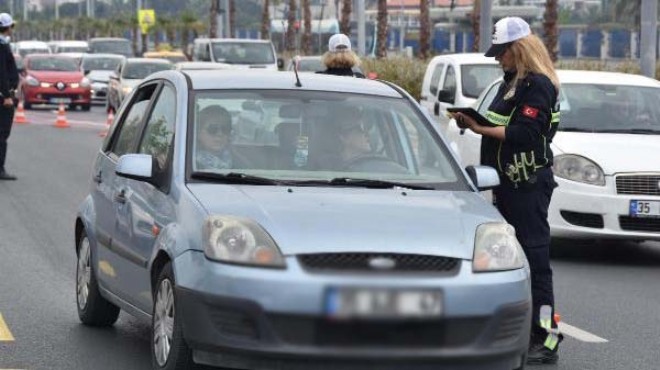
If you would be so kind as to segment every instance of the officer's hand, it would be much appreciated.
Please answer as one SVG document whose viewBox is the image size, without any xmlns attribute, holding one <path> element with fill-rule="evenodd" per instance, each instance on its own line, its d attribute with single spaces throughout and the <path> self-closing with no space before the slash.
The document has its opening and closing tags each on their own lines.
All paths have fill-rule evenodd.
<svg viewBox="0 0 660 370">
<path fill-rule="evenodd" d="M 5 98 L 3 101 L 3 106 L 7 107 L 11 107 L 15 104 L 14 103 L 12 98 Z"/>
<path fill-rule="evenodd" d="M 477 122 L 473 119 L 467 115 L 462 113 L 456 113 L 455 116 L 456 121 L 459 128 L 464 129 L 468 128 L 476 132 L 475 128 L 478 126 Z"/>
</svg>

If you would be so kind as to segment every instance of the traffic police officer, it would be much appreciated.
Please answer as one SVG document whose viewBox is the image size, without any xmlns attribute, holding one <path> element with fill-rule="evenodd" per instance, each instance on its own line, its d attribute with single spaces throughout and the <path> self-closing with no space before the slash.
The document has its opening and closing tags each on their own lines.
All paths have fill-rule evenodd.
<svg viewBox="0 0 660 370">
<path fill-rule="evenodd" d="M 558 102 L 559 82 L 546 48 L 539 38 L 531 33 L 529 25 L 519 17 L 507 17 L 496 22 L 492 45 L 485 55 L 497 58 L 504 71 L 504 79 L 485 116 L 494 127 L 482 126 L 466 115 L 458 113 L 454 116 L 461 127 L 470 129 L 482 136 L 481 163 L 496 168 L 502 183 L 494 191 L 494 198 L 498 209 L 507 221 L 515 227 L 517 237 L 525 252 L 531 269 L 533 311 L 528 363 L 554 363 L 558 360 L 557 349 L 562 337 L 554 320 L 554 295 L 549 253 L 550 245 L 550 231 L 547 218 L 549 205 L 553 189 L 557 186 L 552 173 L 553 156 L 550 145 L 559 123 L 559 107 Z"/>
<path fill-rule="evenodd" d="M 3 102 L 0 105 L 0 180 L 16 180 L 15 176 L 6 172 L 4 165 L 5 165 L 7 146 L 7 140 L 10 134 L 14 115 L 14 92 L 18 84 L 18 74 L 16 64 L 10 46 L 10 39 L 14 26 L 14 22 L 11 16 L 6 13 L 0 13 L 0 100 Z"/>
</svg>

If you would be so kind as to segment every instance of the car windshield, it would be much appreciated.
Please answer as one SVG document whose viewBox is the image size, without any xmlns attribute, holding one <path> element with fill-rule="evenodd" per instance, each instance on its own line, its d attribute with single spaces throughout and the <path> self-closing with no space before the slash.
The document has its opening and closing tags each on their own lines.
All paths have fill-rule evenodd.
<svg viewBox="0 0 660 370">
<path fill-rule="evenodd" d="M 463 88 L 463 95 L 472 98 L 477 98 L 485 88 L 489 86 L 493 81 L 501 77 L 503 74 L 501 67 L 497 64 L 475 64 L 471 65 L 467 64 L 461 66 L 461 80 Z"/>
<path fill-rule="evenodd" d="M 560 97 L 561 119 L 558 130 L 571 131 L 604 132 L 637 132 L 660 133 L 660 88 L 604 84 L 569 83 L 562 84 Z"/>
<path fill-rule="evenodd" d="M 271 44 L 267 43 L 237 42 L 216 42 L 212 44 L 213 54 L 217 60 L 214 61 L 230 64 L 271 64 L 275 62 L 275 58 Z"/>
<path fill-rule="evenodd" d="M 111 41 L 95 41 L 90 44 L 90 48 L 93 53 L 107 53 L 114 54 L 131 55 L 132 51 L 130 41 L 126 40 L 113 40 Z"/>
<path fill-rule="evenodd" d="M 87 52 L 88 48 L 84 46 L 58 46 L 57 48 L 57 52 L 60 53 L 68 52 L 79 53 L 83 53 Z"/>
<path fill-rule="evenodd" d="M 75 60 L 67 58 L 58 58 L 53 57 L 49 58 L 39 58 L 31 59 L 28 66 L 30 70 L 41 71 L 66 71 L 68 72 L 79 71 L 79 68 L 76 63 Z"/>
<path fill-rule="evenodd" d="M 407 100 L 345 93 L 301 91 L 261 90 L 246 92 L 197 92 L 190 106 L 194 108 L 192 132 L 193 141 L 190 148 L 191 169 L 194 174 L 229 174 L 244 173 L 269 179 L 293 181 L 328 181 L 340 178 L 387 181 L 447 188 L 463 188 L 455 162 L 430 125 Z"/>
<path fill-rule="evenodd" d="M 142 62 L 140 63 L 131 63 L 127 64 L 123 71 L 123 78 L 128 79 L 143 79 L 153 73 L 165 70 L 172 69 L 172 65 L 164 63 L 152 63 Z"/>
<path fill-rule="evenodd" d="M 298 70 L 302 72 L 311 72 L 322 71 L 326 69 L 325 65 L 322 62 L 321 58 L 304 58 L 306 59 L 301 59 L 298 65 Z"/>
<path fill-rule="evenodd" d="M 48 54 L 50 53 L 50 49 L 46 48 L 19 48 L 17 52 L 21 55 L 20 56 L 24 57 L 31 54 Z"/>
<path fill-rule="evenodd" d="M 121 58 L 101 57 L 87 57 L 89 58 L 84 58 L 82 62 L 82 66 L 84 70 L 115 70 L 121 61 Z"/>
</svg>

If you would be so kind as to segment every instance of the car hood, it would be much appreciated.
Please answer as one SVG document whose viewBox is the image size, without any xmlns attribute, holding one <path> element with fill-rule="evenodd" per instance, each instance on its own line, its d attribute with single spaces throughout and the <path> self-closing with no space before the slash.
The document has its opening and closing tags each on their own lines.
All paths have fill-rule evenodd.
<svg viewBox="0 0 660 370">
<path fill-rule="evenodd" d="M 87 75 L 87 76 L 90 81 L 105 82 L 107 83 L 109 80 L 109 76 L 114 72 L 110 70 L 91 70 Z"/>
<path fill-rule="evenodd" d="M 27 73 L 32 76 L 41 82 L 49 82 L 53 83 L 58 82 L 80 82 L 84 76 L 82 72 L 80 71 L 67 72 L 63 71 L 34 71 L 32 70 Z"/>
<path fill-rule="evenodd" d="M 585 157 L 597 163 L 603 170 L 606 175 L 627 172 L 657 172 L 660 168 L 660 135 L 615 134 L 603 133 L 597 133 L 557 132 L 553 142 L 553 151 L 555 156 L 559 154 L 577 154 Z"/>
<path fill-rule="evenodd" d="M 422 254 L 472 259 L 475 230 L 480 223 L 503 220 L 495 208 L 487 203 L 477 193 L 440 191 L 406 191 L 391 189 L 301 187 L 293 188 L 262 186 L 242 186 L 211 184 L 189 184 L 190 190 L 210 214 L 243 216 L 256 221 L 270 234 L 285 255 L 313 253 L 369 252 Z"/>
</svg>

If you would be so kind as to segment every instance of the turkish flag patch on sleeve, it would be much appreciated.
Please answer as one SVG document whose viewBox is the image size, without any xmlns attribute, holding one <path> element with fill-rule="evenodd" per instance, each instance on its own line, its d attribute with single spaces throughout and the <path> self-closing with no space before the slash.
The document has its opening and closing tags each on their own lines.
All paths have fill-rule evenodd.
<svg viewBox="0 0 660 370">
<path fill-rule="evenodd" d="M 539 110 L 535 108 L 525 105 L 522 109 L 522 113 L 523 115 L 534 119 L 537 118 Z"/>
</svg>

